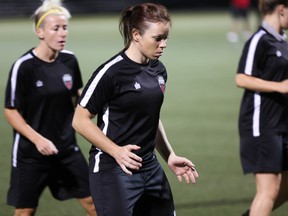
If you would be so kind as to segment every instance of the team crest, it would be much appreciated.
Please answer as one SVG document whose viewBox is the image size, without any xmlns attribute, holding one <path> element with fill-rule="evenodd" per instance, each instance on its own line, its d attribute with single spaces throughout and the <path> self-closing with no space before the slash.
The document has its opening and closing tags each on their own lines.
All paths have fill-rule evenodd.
<svg viewBox="0 0 288 216">
<path fill-rule="evenodd" d="M 163 77 L 161 76 L 158 77 L 158 82 L 161 90 L 164 95 L 165 91 L 165 87 L 166 89 L 165 82 L 165 81 Z"/>
<path fill-rule="evenodd" d="M 66 86 L 66 88 L 70 90 L 71 88 L 72 90 L 73 83 L 72 76 L 69 74 L 64 74 L 62 78 L 63 81 L 65 86 Z"/>
</svg>

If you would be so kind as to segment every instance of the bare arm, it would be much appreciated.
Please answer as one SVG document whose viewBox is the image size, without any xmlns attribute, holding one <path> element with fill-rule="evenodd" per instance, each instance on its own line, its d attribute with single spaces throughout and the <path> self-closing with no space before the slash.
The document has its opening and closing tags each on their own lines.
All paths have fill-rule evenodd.
<svg viewBox="0 0 288 216">
<path fill-rule="evenodd" d="M 196 178 L 200 177 L 199 176 L 195 168 L 195 165 L 189 160 L 183 157 L 176 156 L 168 140 L 162 123 L 159 119 L 159 123 L 157 135 L 157 139 L 156 148 L 159 153 L 162 157 L 167 163 L 169 167 L 176 175 L 179 181 L 182 182 L 182 177 L 184 177 L 187 183 L 191 183 L 189 182 L 195 183 L 196 182 Z"/>
<path fill-rule="evenodd" d="M 140 149 L 140 147 L 136 145 L 129 144 L 124 146 L 119 146 L 109 139 L 92 120 L 93 116 L 90 112 L 79 105 L 77 105 L 74 116 L 72 124 L 75 130 L 92 144 L 103 151 L 114 157 L 117 162 L 120 166 L 124 172 L 131 175 L 133 173 L 127 169 L 135 169 L 135 170 L 139 169 L 142 165 L 141 163 L 142 159 L 131 151 Z"/>
<path fill-rule="evenodd" d="M 37 149 L 40 153 L 44 155 L 49 155 L 56 154 L 59 152 L 58 151 L 53 143 L 49 140 L 44 137 L 28 125 L 21 115 L 18 111 L 17 109 L 9 109 L 5 108 L 4 110 L 4 114 L 6 119 L 11 126 L 22 135 L 26 137 L 28 139 L 33 143 L 34 143 Z"/>
<path fill-rule="evenodd" d="M 241 88 L 243 88 L 254 91 L 263 92 L 273 92 L 284 93 L 288 93 L 288 80 L 285 80 L 281 82 L 270 81 L 264 80 L 259 78 L 244 74 L 237 74 L 235 78 L 236 85 Z"/>
</svg>

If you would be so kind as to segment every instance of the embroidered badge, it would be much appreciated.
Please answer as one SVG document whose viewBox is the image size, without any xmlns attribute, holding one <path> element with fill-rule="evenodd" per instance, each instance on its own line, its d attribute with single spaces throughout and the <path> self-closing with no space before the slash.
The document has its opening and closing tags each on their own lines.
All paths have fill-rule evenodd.
<svg viewBox="0 0 288 216">
<path fill-rule="evenodd" d="M 140 89 L 141 87 L 141 85 L 137 82 L 136 81 L 134 85 L 135 89 Z"/>
<path fill-rule="evenodd" d="M 282 55 L 282 54 L 278 49 L 276 53 L 277 57 L 281 57 Z"/>
<path fill-rule="evenodd" d="M 43 86 L 43 82 L 40 80 L 39 79 L 36 83 L 37 88 L 38 87 L 42 87 Z"/>
<path fill-rule="evenodd" d="M 165 91 L 165 87 L 166 89 L 165 82 L 165 81 L 163 77 L 161 76 L 158 77 L 158 82 L 161 90 L 164 95 Z"/>
<path fill-rule="evenodd" d="M 72 76 L 69 74 L 64 74 L 62 78 L 63 81 L 65 86 L 66 86 L 66 88 L 70 90 L 71 88 L 72 90 L 73 83 Z"/>
</svg>

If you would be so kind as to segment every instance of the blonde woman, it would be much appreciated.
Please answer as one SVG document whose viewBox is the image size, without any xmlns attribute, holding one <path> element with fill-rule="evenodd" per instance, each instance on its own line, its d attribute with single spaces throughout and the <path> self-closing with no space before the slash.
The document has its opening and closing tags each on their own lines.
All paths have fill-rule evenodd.
<svg viewBox="0 0 288 216">
<path fill-rule="evenodd" d="M 8 193 L 8 204 L 15 207 L 15 216 L 26 216 L 35 215 L 41 193 L 48 186 L 55 199 L 64 200 L 72 198 L 77 198 L 89 216 L 96 215 L 95 208 L 89 191 L 88 168 L 87 163 L 76 142 L 75 133 L 71 125 L 76 100 L 79 95 L 79 90 L 82 86 L 81 74 L 77 60 L 72 52 L 64 50 L 68 33 L 68 20 L 71 14 L 59 1 L 45 0 L 35 13 L 35 32 L 40 41 L 36 47 L 31 49 L 15 61 L 11 69 L 7 84 L 4 114 L 7 120 L 13 128 L 14 134 L 13 141 L 12 164 L 10 187 Z"/>
</svg>

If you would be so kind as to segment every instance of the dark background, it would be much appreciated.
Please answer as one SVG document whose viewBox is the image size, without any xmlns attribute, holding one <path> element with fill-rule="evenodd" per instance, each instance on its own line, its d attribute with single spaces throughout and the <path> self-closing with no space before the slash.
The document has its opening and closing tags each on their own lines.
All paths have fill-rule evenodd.
<svg viewBox="0 0 288 216">
<path fill-rule="evenodd" d="M 231 0 L 159 0 L 155 1 L 131 0 L 65 0 L 64 4 L 70 11 L 73 15 L 78 14 L 98 14 L 119 12 L 128 6 L 143 2 L 151 2 L 160 3 L 166 6 L 170 10 L 176 11 L 191 10 L 217 10 L 228 9 Z M 0 17 L 12 17 L 31 16 L 36 9 L 41 5 L 41 0 L 0 0 Z M 252 0 L 252 4 L 253 6 L 257 5 L 256 0 Z"/>
</svg>

